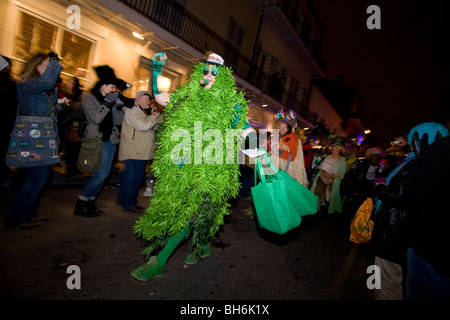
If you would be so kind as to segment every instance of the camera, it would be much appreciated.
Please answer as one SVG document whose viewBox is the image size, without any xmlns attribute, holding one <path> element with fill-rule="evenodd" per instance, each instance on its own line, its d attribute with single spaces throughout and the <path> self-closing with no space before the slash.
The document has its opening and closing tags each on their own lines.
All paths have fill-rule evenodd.
<svg viewBox="0 0 450 320">
<path fill-rule="evenodd" d="M 395 146 L 400 144 L 402 142 L 399 140 L 395 140 L 390 142 L 391 146 Z"/>
<path fill-rule="evenodd" d="M 51 51 L 51 52 L 48 53 L 48 55 L 52 61 L 53 60 L 59 61 L 59 59 L 58 54 L 55 53 Z"/>
<path fill-rule="evenodd" d="M 134 99 L 129 98 L 124 96 L 120 93 L 119 92 L 118 99 L 123 102 L 123 106 L 128 108 L 132 108 L 134 105 Z"/>
</svg>

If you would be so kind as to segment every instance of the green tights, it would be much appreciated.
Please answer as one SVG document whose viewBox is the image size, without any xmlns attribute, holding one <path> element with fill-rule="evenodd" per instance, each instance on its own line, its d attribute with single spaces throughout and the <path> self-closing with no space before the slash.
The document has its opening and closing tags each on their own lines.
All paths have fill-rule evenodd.
<svg viewBox="0 0 450 320">
<path fill-rule="evenodd" d="M 167 261 L 175 250 L 185 237 L 190 227 L 187 227 L 181 231 L 173 237 L 169 238 L 166 245 L 157 256 L 152 256 L 147 263 L 133 270 L 130 274 L 136 279 L 142 281 L 148 281 L 156 277 L 161 276 L 164 272 Z"/>
</svg>

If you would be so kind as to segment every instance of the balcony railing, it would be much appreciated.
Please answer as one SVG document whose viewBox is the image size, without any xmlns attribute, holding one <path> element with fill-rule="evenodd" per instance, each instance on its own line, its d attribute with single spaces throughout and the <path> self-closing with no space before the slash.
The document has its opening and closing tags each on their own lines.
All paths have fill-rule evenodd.
<svg viewBox="0 0 450 320">
<path fill-rule="evenodd" d="M 240 51 L 227 41 L 221 37 L 212 30 L 175 1 L 171 0 L 118 0 L 174 35 L 200 52 L 212 51 L 222 56 L 226 62 L 227 66 L 231 66 L 234 73 L 246 81 L 268 94 L 270 83 L 270 75 L 265 72 L 248 58 L 242 55 Z M 282 101 L 290 102 L 288 107 L 299 111 L 304 107 L 301 101 L 296 100 L 295 93 L 291 96 L 292 93 L 285 91 L 282 94 Z"/>
<path fill-rule="evenodd" d="M 269 77 L 261 68 L 259 68 L 246 57 L 242 55 L 240 51 L 213 31 L 201 21 L 174 1 L 166 0 L 118 0 L 171 33 L 191 46 L 201 52 L 212 51 L 222 56 L 227 63 L 227 66 L 231 66 L 235 74 L 264 91 L 268 91 Z"/>
</svg>

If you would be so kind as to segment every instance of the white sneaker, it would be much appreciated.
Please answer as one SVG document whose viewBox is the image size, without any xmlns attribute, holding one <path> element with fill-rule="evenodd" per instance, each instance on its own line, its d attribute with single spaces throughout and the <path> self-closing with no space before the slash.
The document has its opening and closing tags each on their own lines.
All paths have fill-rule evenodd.
<svg viewBox="0 0 450 320">
<path fill-rule="evenodd" d="M 151 197 L 153 195 L 153 191 L 152 188 L 146 188 L 146 189 L 143 195 L 145 197 Z"/>
</svg>

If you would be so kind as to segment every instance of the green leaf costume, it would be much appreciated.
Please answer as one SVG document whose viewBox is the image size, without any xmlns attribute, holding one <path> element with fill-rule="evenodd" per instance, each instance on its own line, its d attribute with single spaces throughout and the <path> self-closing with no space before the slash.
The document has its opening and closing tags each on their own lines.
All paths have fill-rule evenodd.
<svg viewBox="0 0 450 320">
<path fill-rule="evenodd" d="M 173 243 L 174 248 L 183 239 L 191 235 L 194 252 L 201 256 L 207 256 L 202 250 L 209 249 L 207 242 L 212 239 L 224 221 L 224 216 L 229 214 L 229 198 L 237 196 L 240 187 L 239 178 L 239 167 L 237 156 L 241 143 L 240 130 L 230 130 L 249 128 L 246 116 L 248 110 L 247 103 L 242 92 L 237 92 L 231 68 L 219 65 L 216 69 L 218 73 L 211 88 L 205 89 L 201 84 L 204 70 L 209 64 L 202 62 L 196 65 L 187 83 L 171 94 L 170 101 L 164 110 L 164 118 L 157 136 L 157 148 L 151 169 L 156 177 L 155 192 L 144 215 L 139 218 L 134 227 L 135 232 L 138 236 L 147 241 L 149 245 L 143 253 L 149 257 L 157 248 L 171 246 L 170 240 L 176 238 L 178 243 Z"/>
</svg>

